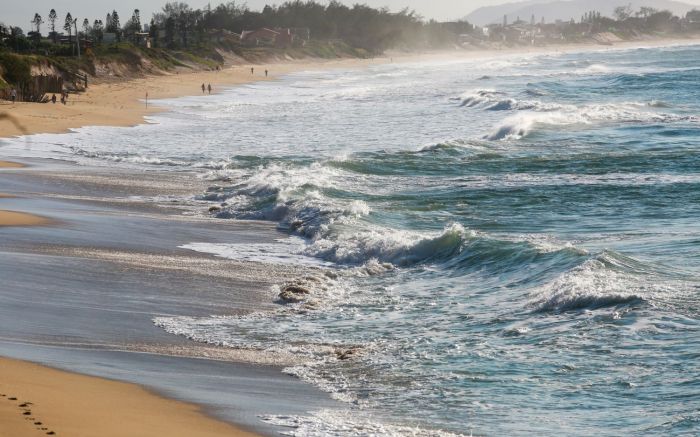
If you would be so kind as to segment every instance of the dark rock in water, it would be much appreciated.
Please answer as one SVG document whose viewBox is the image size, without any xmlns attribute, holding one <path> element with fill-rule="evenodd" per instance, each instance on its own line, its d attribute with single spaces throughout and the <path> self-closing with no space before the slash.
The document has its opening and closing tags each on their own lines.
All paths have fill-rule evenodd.
<svg viewBox="0 0 700 437">
<path fill-rule="evenodd" d="M 336 357 L 340 360 L 346 360 L 351 358 L 356 354 L 357 350 L 355 349 L 338 349 L 335 351 Z"/>
<path fill-rule="evenodd" d="M 284 287 L 284 291 L 287 291 L 296 294 L 310 294 L 310 290 L 302 286 L 298 285 L 295 285 L 291 284 L 293 285 L 288 285 Z"/>
<path fill-rule="evenodd" d="M 314 301 L 308 301 L 304 303 L 303 308 L 309 310 L 317 310 L 319 306 L 318 302 Z"/>
<path fill-rule="evenodd" d="M 306 295 L 308 295 L 312 292 L 307 288 L 297 284 L 292 283 L 285 286 L 282 291 L 278 296 L 284 301 L 288 303 L 295 303 L 300 302 L 304 300 Z"/>
<path fill-rule="evenodd" d="M 324 273 L 326 277 L 330 278 L 331 279 L 336 279 L 338 278 L 338 274 L 329 270 Z"/>
<path fill-rule="evenodd" d="M 222 210 L 221 209 L 221 207 L 219 206 L 214 205 L 214 206 L 209 207 L 208 211 L 210 212 L 214 212 Z"/>
<path fill-rule="evenodd" d="M 280 299 L 287 303 L 295 303 L 302 302 L 304 299 L 303 295 L 297 294 L 290 291 L 285 290 L 280 293 L 279 296 Z"/>
</svg>

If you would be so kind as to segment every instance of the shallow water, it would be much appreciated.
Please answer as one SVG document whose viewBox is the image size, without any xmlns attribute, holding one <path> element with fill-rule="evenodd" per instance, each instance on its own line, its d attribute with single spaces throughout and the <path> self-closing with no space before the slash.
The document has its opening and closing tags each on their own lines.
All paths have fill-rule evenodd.
<svg viewBox="0 0 700 437">
<path fill-rule="evenodd" d="M 280 305 L 278 311 L 239 317 L 166 317 L 154 321 L 165 329 L 203 342 L 293 352 L 308 358 L 307 364 L 286 370 L 323 388 L 347 403 L 347 412 L 317 411 L 303 417 L 264 417 L 300 435 L 357 434 L 426 434 L 428 430 L 481 435 L 692 435 L 700 432 L 699 334 L 700 288 L 700 124 L 700 46 L 493 58 L 489 60 L 380 65 L 365 70 L 298 73 L 278 81 L 237 87 L 216 96 L 164 100 L 172 111 L 151 117 L 152 124 L 129 128 L 84 128 L 71 135 L 39 135 L 5 146 L 8 152 L 159 170 L 196 169 L 213 187 L 196 198 L 194 214 L 220 204 L 217 218 L 273 220 L 294 237 L 284 243 L 260 246 L 193 242 L 184 247 L 231 258 L 324 265 L 336 270 L 337 278 L 314 281 L 309 304 Z M 349 359 L 338 360 L 338 352 L 354 350 Z"/>
</svg>

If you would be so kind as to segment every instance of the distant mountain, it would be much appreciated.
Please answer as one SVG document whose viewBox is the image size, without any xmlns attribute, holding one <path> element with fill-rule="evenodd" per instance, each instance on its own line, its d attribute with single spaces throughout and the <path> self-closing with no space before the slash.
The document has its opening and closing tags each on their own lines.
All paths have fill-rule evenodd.
<svg viewBox="0 0 700 437">
<path fill-rule="evenodd" d="M 569 20 L 573 18 L 578 21 L 583 14 L 594 9 L 607 17 L 613 17 L 613 12 L 616 7 L 631 4 L 632 9 L 636 11 L 643 6 L 651 7 L 661 10 L 668 10 L 677 15 L 681 16 L 695 7 L 692 5 L 672 0 L 561 0 L 545 2 L 541 0 L 532 0 L 523 2 L 510 3 L 479 8 L 464 18 L 474 24 L 482 26 L 488 24 L 501 23 L 505 14 L 510 24 L 518 18 L 529 22 L 533 13 L 538 23 L 543 17 L 547 23 L 557 20 Z"/>
</svg>

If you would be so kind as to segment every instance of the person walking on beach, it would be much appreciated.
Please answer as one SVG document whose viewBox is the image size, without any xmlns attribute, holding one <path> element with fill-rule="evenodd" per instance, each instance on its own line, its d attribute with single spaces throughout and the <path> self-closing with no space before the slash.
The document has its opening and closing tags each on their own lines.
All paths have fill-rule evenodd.
<svg viewBox="0 0 700 437">
<path fill-rule="evenodd" d="M 207 89 L 208 87 L 208 94 L 211 94 L 212 89 L 211 84 L 208 84 Z"/>
<path fill-rule="evenodd" d="M 265 77 L 268 77 L 268 71 L 266 68 L 265 73 Z"/>
<path fill-rule="evenodd" d="M 251 70 L 251 75 L 255 74 L 254 73 L 254 67 L 251 67 L 250 72 Z"/>
<path fill-rule="evenodd" d="M 14 104 L 17 98 L 17 93 L 16 89 L 13 88 L 11 91 L 10 96 L 11 94 L 11 100 L 13 104 Z"/>
<path fill-rule="evenodd" d="M 56 93 L 52 94 L 51 100 L 53 104 L 55 104 L 57 100 L 57 98 L 55 94 Z"/>
<path fill-rule="evenodd" d="M 203 82 L 201 86 L 202 91 L 203 95 L 206 91 L 204 90 L 206 90 L 205 85 Z"/>
</svg>

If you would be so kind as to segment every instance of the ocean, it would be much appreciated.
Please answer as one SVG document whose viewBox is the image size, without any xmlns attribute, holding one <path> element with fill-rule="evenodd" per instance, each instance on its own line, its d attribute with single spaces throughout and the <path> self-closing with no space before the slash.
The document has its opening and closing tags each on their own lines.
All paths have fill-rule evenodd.
<svg viewBox="0 0 700 437">
<path fill-rule="evenodd" d="M 235 316 L 194 317 L 187 314 L 155 318 L 154 324 L 171 333 L 204 343 L 290 354 L 296 362 L 283 370 L 332 394 L 344 407 L 313 411 L 305 415 L 260 417 L 292 435 L 698 435 L 700 424 L 700 45 L 565 53 L 501 55 L 471 59 L 376 64 L 366 69 L 338 69 L 290 74 L 278 80 L 229 88 L 220 94 L 159 101 L 169 111 L 148 117 L 148 124 L 128 128 L 86 127 L 69 134 L 34 135 L 3 148 L 18 154 L 156 172 L 194 172 L 211 187 L 189 199 L 155 196 L 148 201 L 189 206 L 188 214 L 210 216 L 214 220 L 262 220 L 275 222 L 288 236 L 275 244 L 230 244 L 193 241 L 182 248 L 234 259 L 306 265 L 311 273 L 295 281 L 294 303 L 278 299 L 283 283 L 267 293 L 278 309 Z"/>
</svg>

